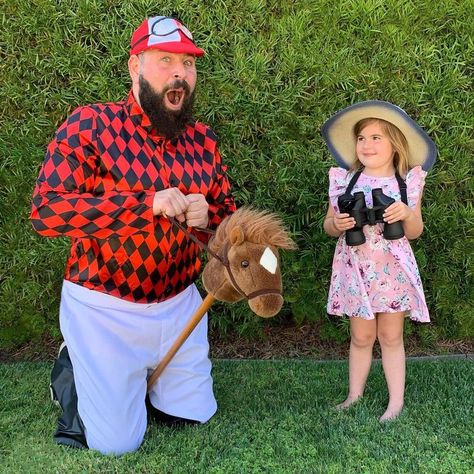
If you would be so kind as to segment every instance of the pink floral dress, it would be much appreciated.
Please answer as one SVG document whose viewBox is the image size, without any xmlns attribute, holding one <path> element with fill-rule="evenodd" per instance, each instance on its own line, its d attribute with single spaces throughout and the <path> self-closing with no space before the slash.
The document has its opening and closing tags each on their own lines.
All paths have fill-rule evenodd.
<svg viewBox="0 0 474 474">
<path fill-rule="evenodd" d="M 421 322 L 430 322 L 429 313 L 426 304 L 419 272 L 414 255 L 409 242 L 406 237 L 396 240 L 387 240 L 382 236 L 383 224 L 379 223 L 373 226 L 367 225 L 362 228 L 367 242 L 358 246 L 347 246 L 344 233 L 340 236 L 335 250 L 327 309 L 328 314 L 373 319 L 378 312 L 408 312 L 411 319 Z M 367 207 L 372 207 L 371 189 L 382 188 L 383 193 L 397 200 L 401 199 L 398 183 L 395 177 L 371 177 L 361 173 L 351 193 L 360 191 L 364 192 Z M 338 212 L 337 201 L 338 196 L 344 193 L 353 174 L 342 168 L 330 168 L 329 173 L 329 198 L 335 212 Z M 423 190 L 426 174 L 418 165 L 409 171 L 406 178 L 408 202 L 409 207 L 415 207 Z"/>
</svg>

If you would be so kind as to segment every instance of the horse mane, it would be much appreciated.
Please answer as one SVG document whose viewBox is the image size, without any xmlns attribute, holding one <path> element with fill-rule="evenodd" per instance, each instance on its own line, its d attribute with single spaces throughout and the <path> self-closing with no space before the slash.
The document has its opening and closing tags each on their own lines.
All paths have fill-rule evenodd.
<svg viewBox="0 0 474 474">
<path fill-rule="evenodd" d="M 226 217 L 218 227 L 215 235 L 210 243 L 210 247 L 217 253 L 229 239 L 229 236 L 233 228 L 240 227 L 244 234 L 246 241 L 258 244 L 268 245 L 284 249 L 295 249 L 296 245 L 289 235 L 281 220 L 276 214 L 266 211 L 262 211 L 256 210 L 250 207 L 241 207 L 230 216 Z"/>
</svg>

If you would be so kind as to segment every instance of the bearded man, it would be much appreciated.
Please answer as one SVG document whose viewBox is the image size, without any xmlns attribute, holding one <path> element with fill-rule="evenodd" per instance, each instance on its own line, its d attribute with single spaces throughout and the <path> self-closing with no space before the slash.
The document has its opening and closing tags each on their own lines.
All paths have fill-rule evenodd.
<svg viewBox="0 0 474 474">
<path fill-rule="evenodd" d="M 218 149 L 216 135 L 208 126 L 192 120 L 192 108 L 197 76 L 196 61 L 205 52 L 197 47 L 189 30 L 176 19 L 158 16 L 144 20 L 132 36 L 128 67 L 133 86 L 125 101 L 78 107 L 60 127 L 49 146 L 35 187 L 31 217 L 33 228 L 40 234 L 48 237 L 69 236 L 72 242 L 61 293 L 60 326 L 64 341 L 52 372 L 51 385 L 53 398 L 63 409 L 54 438 L 58 444 L 96 449 L 105 454 L 121 454 L 135 450 L 142 444 L 149 417 L 167 423 L 205 423 L 218 409 L 213 394 L 206 317 L 198 325 L 147 395 L 147 377 L 164 355 L 202 300 L 194 283 L 200 271 L 199 248 L 185 233 L 171 224 L 168 217 L 172 216 L 190 228 L 215 227 L 236 208 Z"/>
</svg>

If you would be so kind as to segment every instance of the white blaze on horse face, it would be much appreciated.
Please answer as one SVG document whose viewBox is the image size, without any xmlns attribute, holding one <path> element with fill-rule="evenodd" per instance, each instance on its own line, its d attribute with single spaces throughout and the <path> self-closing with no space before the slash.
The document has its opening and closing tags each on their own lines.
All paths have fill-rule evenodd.
<svg viewBox="0 0 474 474">
<path fill-rule="evenodd" d="M 266 270 L 275 275 L 278 264 L 278 262 L 277 258 L 273 252 L 268 246 L 263 253 L 259 262 Z"/>
</svg>

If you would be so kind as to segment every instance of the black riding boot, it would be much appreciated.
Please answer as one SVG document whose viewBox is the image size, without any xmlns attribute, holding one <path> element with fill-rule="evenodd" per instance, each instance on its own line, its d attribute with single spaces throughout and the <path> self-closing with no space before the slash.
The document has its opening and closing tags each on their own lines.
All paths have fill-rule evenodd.
<svg viewBox="0 0 474 474">
<path fill-rule="evenodd" d="M 88 448 L 85 436 L 85 431 L 83 423 L 77 410 L 77 396 L 73 374 L 73 369 L 67 348 L 65 345 L 61 348 L 55 363 L 51 375 L 51 386 L 52 399 L 59 404 L 63 411 L 62 415 L 58 419 L 58 427 L 53 436 L 54 440 L 57 444 L 70 446 L 77 448 Z"/>
<path fill-rule="evenodd" d="M 167 426 L 174 427 L 181 427 L 187 425 L 200 424 L 199 421 L 187 419 L 167 414 L 156 408 L 152 405 L 147 394 L 145 401 L 146 405 L 148 417 L 159 424 L 163 424 Z"/>
</svg>

